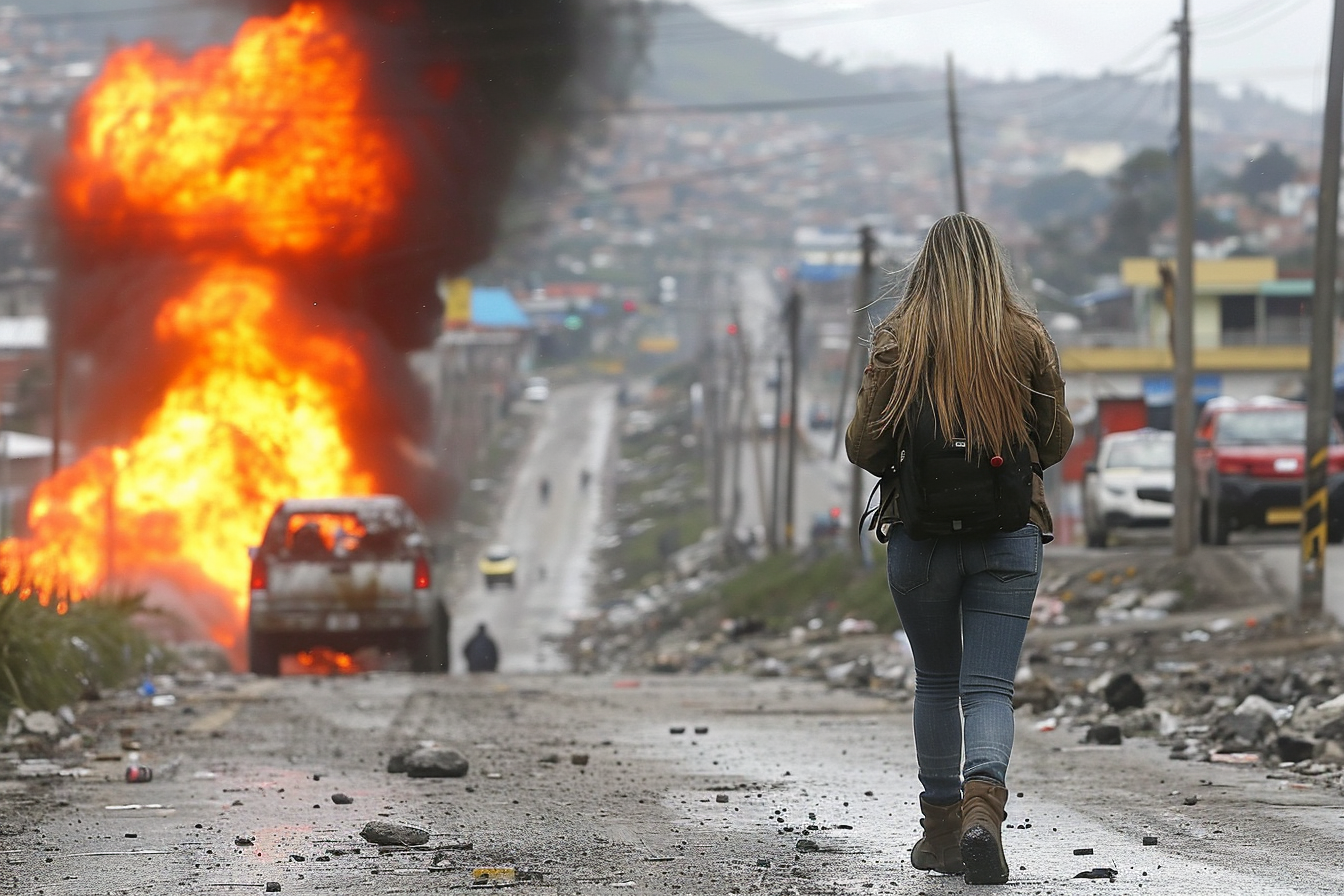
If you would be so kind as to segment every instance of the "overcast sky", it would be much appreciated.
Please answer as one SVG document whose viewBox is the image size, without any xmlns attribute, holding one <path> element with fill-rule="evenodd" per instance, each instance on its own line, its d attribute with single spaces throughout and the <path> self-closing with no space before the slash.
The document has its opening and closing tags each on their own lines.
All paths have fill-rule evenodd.
<svg viewBox="0 0 1344 896">
<path fill-rule="evenodd" d="M 1174 36 L 1169 33 L 1170 23 L 1180 15 L 1181 0 L 694 0 L 700 7 L 721 20 L 750 32 L 777 36 L 781 48 L 802 57 L 818 51 L 851 67 L 867 64 L 914 63 L 942 65 L 947 51 L 954 53 L 958 67 L 980 75 L 1000 77 L 1061 73 L 1089 75 L 1103 71 L 1145 70 L 1153 77 L 1175 77 Z M 1248 83 L 1301 109 L 1318 110 L 1323 104 L 1332 6 L 1331 0 L 1191 0 L 1194 41 L 1193 66 L 1195 78 L 1215 81 L 1233 92 Z"/>
</svg>

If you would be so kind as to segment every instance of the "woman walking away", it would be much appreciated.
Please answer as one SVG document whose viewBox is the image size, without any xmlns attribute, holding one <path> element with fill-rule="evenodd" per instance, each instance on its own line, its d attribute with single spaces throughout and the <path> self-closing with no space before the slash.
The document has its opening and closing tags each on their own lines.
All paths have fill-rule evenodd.
<svg viewBox="0 0 1344 896">
<path fill-rule="evenodd" d="M 913 653 L 916 676 L 913 722 L 920 782 L 923 835 L 911 852 L 914 867 L 964 875 L 968 884 L 1004 884 L 1010 875 L 1000 839 L 1008 793 L 1004 784 L 1013 740 L 1013 683 L 1041 569 L 1042 544 L 1053 539 L 1040 473 L 1060 460 L 1073 440 L 1057 353 L 1039 320 L 1017 295 L 1001 249 L 985 224 L 966 214 L 955 214 L 935 222 L 911 267 L 900 303 L 877 327 L 846 442 L 849 460 L 880 478 L 881 499 L 873 526 L 887 548 L 889 586 Z"/>
</svg>

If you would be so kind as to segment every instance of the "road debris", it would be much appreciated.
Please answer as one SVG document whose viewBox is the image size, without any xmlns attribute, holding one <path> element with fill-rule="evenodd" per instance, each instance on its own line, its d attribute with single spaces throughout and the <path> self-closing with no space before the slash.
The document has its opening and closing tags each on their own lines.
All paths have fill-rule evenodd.
<svg viewBox="0 0 1344 896">
<path fill-rule="evenodd" d="M 337 805 L 348 805 L 353 804 L 354 800 L 353 798 L 344 793 L 339 792 L 331 794 L 331 802 Z"/>
<path fill-rule="evenodd" d="M 367 841 L 376 845 L 391 846 L 418 846 L 426 844 L 431 836 L 429 830 L 414 824 L 381 820 L 366 822 L 359 835 Z"/>
<path fill-rule="evenodd" d="M 422 747 L 412 752 L 404 758 L 405 773 L 410 777 L 422 778 L 463 777 L 469 772 L 469 761 L 459 752 L 450 748 L 433 746 L 435 747 Z"/>
</svg>

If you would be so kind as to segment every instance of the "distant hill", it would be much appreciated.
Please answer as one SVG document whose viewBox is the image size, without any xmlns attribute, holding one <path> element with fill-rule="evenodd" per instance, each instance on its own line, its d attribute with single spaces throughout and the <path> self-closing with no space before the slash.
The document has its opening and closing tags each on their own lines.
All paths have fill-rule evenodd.
<svg viewBox="0 0 1344 896">
<path fill-rule="evenodd" d="M 869 88 L 861 78 L 788 55 L 766 41 L 717 22 L 692 5 L 678 3 L 661 3 L 656 7 L 654 38 L 649 49 L 646 72 L 637 89 L 648 98 L 676 104 L 810 98 L 861 93 Z"/>
<path fill-rule="evenodd" d="M 851 73 L 784 53 L 770 41 L 724 25 L 689 3 L 654 2 L 654 33 L 636 89 L 642 101 L 681 105 L 826 98 L 877 92 L 909 92 L 903 101 L 796 111 L 789 114 L 852 132 L 885 131 L 940 136 L 946 128 L 942 70 L 906 65 Z M 988 81 L 960 73 L 957 83 L 967 150 L 1008 136 L 1027 141 L 1042 134 L 1058 140 L 1082 142 L 1120 141 L 1128 149 L 1170 145 L 1175 115 L 1173 86 L 1116 74 L 1089 78 L 1051 76 L 1022 81 Z M 166 37 L 183 47 L 229 39 L 242 17 L 237 4 L 194 4 L 184 0 L 0 0 L 74 30 L 87 39 L 127 41 L 147 36 Z M 1314 156 L 1319 146 L 1320 120 L 1253 91 L 1227 97 L 1211 84 L 1196 84 L 1194 107 L 1199 159 L 1225 166 L 1246 144 L 1274 139 L 1299 156 Z"/>
<path fill-rule="evenodd" d="M 654 34 L 637 94 L 647 100 L 675 104 L 709 104 L 841 96 L 877 92 L 910 92 L 909 100 L 790 113 L 858 131 L 893 129 L 937 135 L 945 128 L 944 71 L 910 65 L 850 72 L 785 54 L 767 40 L 728 27 L 685 3 L 661 3 L 655 7 Z M 1016 131 L 1024 142 L 1039 134 L 1074 142 L 1120 141 L 1128 149 L 1170 145 L 1175 119 L 1175 85 L 1116 74 L 1095 77 L 1049 76 L 1019 81 L 991 81 L 962 74 L 958 76 L 959 102 L 968 148 L 979 142 L 1001 140 L 1006 131 Z M 1251 142 L 1275 139 L 1302 155 L 1320 144 L 1319 119 L 1252 91 L 1230 98 L 1211 83 L 1196 83 L 1194 105 L 1197 151 L 1204 161 L 1226 164 L 1226 155 Z"/>
</svg>

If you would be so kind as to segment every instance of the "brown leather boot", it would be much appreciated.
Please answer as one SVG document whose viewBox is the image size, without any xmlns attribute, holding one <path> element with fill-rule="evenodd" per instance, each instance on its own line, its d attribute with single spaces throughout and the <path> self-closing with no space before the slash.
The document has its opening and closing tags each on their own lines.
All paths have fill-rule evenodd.
<svg viewBox="0 0 1344 896">
<path fill-rule="evenodd" d="M 1002 884 L 1008 880 L 1009 870 L 1002 846 L 1001 826 L 1006 816 L 1004 809 L 1008 796 L 1007 788 L 992 781 L 980 779 L 969 779 L 965 781 L 962 805 L 961 836 L 960 844 L 966 882 L 970 884 Z"/>
<path fill-rule="evenodd" d="M 925 801 L 921 796 L 920 801 L 922 813 L 921 824 L 925 833 L 912 848 L 911 859 L 914 868 L 922 870 L 934 870 L 944 874 L 957 875 L 964 871 L 959 842 L 961 835 L 961 814 L 962 806 L 960 802 L 947 806 L 938 806 Z"/>
</svg>

